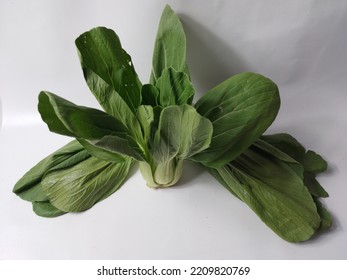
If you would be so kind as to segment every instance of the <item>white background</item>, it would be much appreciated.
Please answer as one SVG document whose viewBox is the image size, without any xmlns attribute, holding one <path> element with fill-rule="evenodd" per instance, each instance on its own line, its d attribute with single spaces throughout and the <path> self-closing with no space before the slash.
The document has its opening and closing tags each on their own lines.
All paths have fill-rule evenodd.
<svg viewBox="0 0 347 280">
<path fill-rule="evenodd" d="M 304 0 L 280 1 L 275 0 L 165 1 L 81 1 L 20 1 L 0 0 L 0 108 L 2 122 L 0 136 L 0 259 L 347 259 L 346 159 L 347 117 L 346 109 L 347 67 L 347 1 Z M 50 133 L 37 112 L 37 96 L 40 90 L 49 90 L 80 105 L 99 107 L 85 84 L 73 40 L 83 32 L 99 25 L 106 26 L 115 30 L 132 59 L 141 81 L 148 82 L 153 45 L 160 15 L 167 2 L 182 18 L 188 41 L 188 62 L 198 97 L 210 88 L 236 73 L 243 71 L 254 71 L 269 77 L 277 83 L 281 92 L 282 106 L 278 117 L 267 133 L 289 132 L 308 148 L 321 153 L 330 163 L 329 171 L 318 178 L 331 196 L 323 201 L 334 217 L 334 226 L 330 231 L 302 244 L 291 244 L 282 240 L 263 224 L 247 206 L 235 198 L 202 169 L 190 163 L 186 163 L 183 177 L 178 186 L 169 189 L 153 190 L 148 188 L 138 172 L 132 176 L 118 192 L 86 212 L 79 214 L 69 214 L 53 219 L 37 217 L 31 210 L 31 205 L 12 194 L 12 189 L 17 180 L 38 161 L 71 139 Z"/>
</svg>

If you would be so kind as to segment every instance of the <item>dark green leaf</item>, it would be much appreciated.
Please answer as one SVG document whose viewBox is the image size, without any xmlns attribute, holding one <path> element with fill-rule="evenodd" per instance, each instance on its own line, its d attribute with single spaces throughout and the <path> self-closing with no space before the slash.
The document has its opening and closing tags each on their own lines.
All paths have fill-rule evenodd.
<svg viewBox="0 0 347 280">
<path fill-rule="evenodd" d="M 142 105 L 149 105 L 153 107 L 157 106 L 158 104 L 159 91 L 158 90 L 154 85 L 150 84 L 146 84 L 144 85 L 143 85 L 141 90 L 142 100 Z"/>
<path fill-rule="evenodd" d="M 332 222 L 332 217 L 331 215 L 318 199 L 315 199 L 316 204 L 318 212 L 321 218 L 321 222 L 319 230 L 322 231 L 327 230 L 332 226 L 333 220 Z"/>
<path fill-rule="evenodd" d="M 98 27 L 84 33 L 77 38 L 75 42 L 78 49 L 81 63 L 84 73 L 85 78 L 89 86 L 96 97 L 107 113 L 111 114 L 115 111 L 114 99 L 120 96 L 134 114 L 141 101 L 141 96 L 140 92 L 141 84 L 134 69 L 130 56 L 122 48 L 119 38 L 113 30 L 102 27 Z M 103 91 L 104 86 L 101 86 L 101 90 L 98 89 L 100 80 L 94 76 L 96 75 L 112 87 L 113 91 L 109 90 Z"/>
<path fill-rule="evenodd" d="M 39 96 L 39 104 L 38 108 L 42 118 L 47 124 L 50 130 L 54 132 L 86 140 L 93 145 L 95 149 L 99 146 L 103 149 L 103 145 L 106 141 L 109 148 L 110 146 L 109 136 L 113 139 L 112 151 L 116 153 L 125 153 L 125 155 L 133 157 L 137 159 L 143 158 L 136 152 L 140 150 L 136 141 L 127 134 L 127 128 L 119 121 L 110 115 L 99 110 L 76 105 L 66 100 L 51 93 L 45 92 L 41 92 Z M 86 147 L 93 155 L 98 156 L 91 148 L 86 146 Z M 86 142 L 80 142 L 83 144 Z"/>
<path fill-rule="evenodd" d="M 218 168 L 226 164 L 238 156 L 244 151 L 265 131 L 275 118 L 279 109 L 280 103 L 279 95 L 277 86 L 270 80 L 260 75 L 253 73 L 242 73 L 232 77 L 209 91 L 197 102 L 196 107 L 198 113 L 207 118 L 213 123 L 213 134 L 210 147 L 192 158 L 199 162 L 209 167 Z"/>
<path fill-rule="evenodd" d="M 42 217 L 51 218 L 60 216 L 65 214 L 67 213 L 56 208 L 48 201 L 43 201 L 41 202 L 33 202 L 32 204 L 34 213 Z"/>
<path fill-rule="evenodd" d="M 309 172 L 305 172 L 304 175 L 304 182 L 307 187 L 312 195 L 318 198 L 321 197 L 328 197 L 329 195 L 316 179 L 316 175 L 313 173 Z"/>
<path fill-rule="evenodd" d="M 157 81 L 156 86 L 159 90 L 159 94 L 160 106 L 167 107 L 165 106 L 176 105 L 191 104 L 194 94 L 194 89 L 192 84 L 188 76 L 183 72 L 178 72 L 174 70 L 171 66 L 170 68 L 163 70 L 161 77 Z"/>
<path fill-rule="evenodd" d="M 41 181 L 45 173 L 49 170 L 56 167 L 63 166 L 70 166 L 79 161 L 81 161 L 90 156 L 78 142 L 75 140 L 48 156 L 42 160 L 32 168 L 15 184 L 13 191 L 16 195 L 20 196 L 22 199 L 27 200 L 32 202 L 37 201 L 43 201 L 47 200 L 47 196 L 42 190 Z"/>
<path fill-rule="evenodd" d="M 299 162 L 303 162 L 303 157 L 305 153 L 305 149 L 295 138 L 288 134 L 284 133 L 278 133 L 280 134 L 269 135 L 265 135 L 261 136 L 261 139 L 287 154 L 294 159 Z"/>
<path fill-rule="evenodd" d="M 299 176 L 289 166 L 277 159 L 273 158 L 269 158 L 256 150 L 249 149 L 231 163 L 217 170 L 220 175 L 219 180 L 223 179 L 227 187 L 243 201 L 276 233 L 285 240 L 292 242 L 298 242 L 307 240 L 312 236 L 320 225 L 321 221 L 314 200 Z"/>
<path fill-rule="evenodd" d="M 180 72 L 185 72 L 189 78 L 189 73 L 188 68 L 186 64 L 186 40 L 184 31 L 181 23 L 178 17 L 174 12 L 168 4 L 163 11 L 160 21 L 157 33 L 154 49 L 152 64 L 153 69 L 152 69 L 150 81 L 151 84 L 156 84 L 156 82 L 161 76 L 163 71 L 168 68 L 171 67 Z"/>
<path fill-rule="evenodd" d="M 77 139 L 86 150 L 92 155 L 102 160 L 113 162 L 124 162 L 126 156 L 125 156 L 121 154 L 96 145 L 91 143 L 87 140 L 85 140 L 81 138 Z"/>
<path fill-rule="evenodd" d="M 267 135 L 261 137 L 261 141 L 265 142 L 279 150 L 289 155 L 297 161 L 299 162 L 302 167 L 303 171 L 303 179 L 305 184 L 313 196 L 318 197 L 328 197 L 328 194 L 316 179 L 316 173 L 322 172 L 326 170 L 327 164 L 325 160 L 319 155 L 312 151 L 306 151 L 304 147 L 293 137 L 289 134 L 281 133 L 282 134 Z"/>
<path fill-rule="evenodd" d="M 305 169 L 307 172 L 320 173 L 326 171 L 327 167 L 327 162 L 319 155 L 313 151 L 309 150 L 305 153 L 302 164 L 304 165 Z"/>
</svg>

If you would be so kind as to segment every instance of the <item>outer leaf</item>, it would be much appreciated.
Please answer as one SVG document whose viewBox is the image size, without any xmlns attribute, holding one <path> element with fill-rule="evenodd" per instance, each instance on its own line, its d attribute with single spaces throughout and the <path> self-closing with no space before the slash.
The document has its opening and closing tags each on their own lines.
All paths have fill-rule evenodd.
<svg viewBox="0 0 347 280">
<path fill-rule="evenodd" d="M 305 149 L 295 138 L 288 134 L 284 133 L 278 133 L 280 134 L 269 135 L 265 135 L 261 136 L 261 139 L 270 144 L 277 149 L 282 151 L 287 154 L 291 157 L 299 162 L 303 162 L 303 157 L 305 153 Z"/>
<path fill-rule="evenodd" d="M 81 161 L 90 156 L 76 140 L 74 140 L 55 152 L 48 156 L 42 160 L 32 168 L 18 181 L 14 187 L 13 192 L 21 198 L 32 202 L 37 201 L 47 201 L 47 196 L 42 190 L 41 181 L 45 173 L 49 170 L 57 166 L 70 166 L 76 162 Z"/>
<path fill-rule="evenodd" d="M 302 165 L 304 170 L 303 175 L 303 179 L 305 184 L 308 188 L 312 195 L 316 197 L 328 197 L 329 195 L 319 183 L 316 179 L 316 173 L 323 172 L 327 167 L 327 162 L 319 155 L 312 151 L 306 151 L 304 147 L 293 137 L 288 134 L 282 133 L 278 134 L 262 136 L 261 139 L 270 145 L 288 154 Z"/>
<path fill-rule="evenodd" d="M 319 230 L 322 231 L 327 230 L 332 226 L 332 222 L 333 223 L 331 214 L 330 214 L 318 199 L 315 199 L 316 204 L 318 212 L 321 218 L 321 222 Z"/>
<path fill-rule="evenodd" d="M 163 70 L 161 77 L 157 81 L 156 85 L 160 92 L 159 97 L 160 105 L 164 107 L 172 105 L 176 105 L 191 104 L 194 94 L 194 89 L 192 84 L 188 76 L 183 72 L 178 72 L 174 70 L 171 66 L 170 68 Z"/>
<path fill-rule="evenodd" d="M 63 215 L 67 213 L 56 208 L 48 201 L 44 201 L 42 202 L 33 202 L 33 211 L 39 216 L 49 218 L 57 217 Z"/>
<path fill-rule="evenodd" d="M 326 171 L 328 166 L 326 161 L 319 155 L 313 151 L 309 150 L 308 150 L 305 155 L 303 160 L 303 164 L 305 168 L 306 171 L 309 172 L 318 173 Z"/>
<path fill-rule="evenodd" d="M 297 161 L 291 157 L 287 154 L 268 143 L 260 138 L 259 138 L 252 144 L 251 149 L 255 149 L 255 148 L 259 149 L 259 152 L 263 152 L 269 159 L 274 158 L 281 161 L 287 165 L 295 171 L 298 177 L 299 176 L 303 181 L 304 177 L 304 167 Z"/>
<path fill-rule="evenodd" d="M 96 145 L 92 143 L 94 142 L 83 139 L 79 138 L 80 139 L 77 139 L 86 150 L 89 153 L 94 156 L 102 160 L 108 161 L 111 162 L 124 162 L 126 157 L 123 155 L 112 150 L 106 148 L 99 145 L 98 144 L 99 141 L 96 141 Z"/>
<path fill-rule="evenodd" d="M 188 158 L 199 152 L 200 152 L 208 147 L 211 139 L 212 131 L 212 125 L 210 121 L 197 113 L 193 106 L 187 105 L 181 105 L 179 106 L 173 106 L 165 107 L 162 111 L 160 117 L 158 131 L 157 131 L 154 139 L 153 152 L 154 158 L 159 162 L 166 162 L 175 157 L 182 159 Z"/>
<path fill-rule="evenodd" d="M 202 152 L 196 155 L 193 159 L 209 167 L 217 168 L 221 167 L 237 157 L 244 151 L 265 131 L 275 118 L 279 109 L 280 103 L 279 95 L 277 86 L 270 80 L 260 75 L 253 73 L 242 73 L 232 77 L 209 91 L 197 102 L 196 107 L 198 113 L 209 119 L 213 125 L 213 135 L 210 147 Z"/>
<path fill-rule="evenodd" d="M 120 188 L 128 174 L 132 161 L 130 158 L 121 163 L 112 163 L 103 161 L 94 157 L 91 157 L 76 165 L 66 168 L 58 169 L 48 172 L 45 176 L 42 182 L 42 186 L 50 201 L 53 206 L 65 212 L 76 212 L 83 211 L 90 208 L 96 203 L 106 198 Z"/>
<path fill-rule="evenodd" d="M 113 117 L 99 110 L 76 105 L 49 92 L 41 92 L 39 96 L 39 104 L 38 108 L 42 118 L 47 124 L 50 130 L 54 132 L 69 136 L 72 136 L 86 140 L 96 148 L 99 146 L 102 148 L 105 140 L 110 148 L 109 137 L 112 137 L 113 143 L 111 151 L 133 157 L 136 159 L 143 159 L 137 152 L 139 149 L 135 140 L 131 139 L 127 133 L 127 128 L 119 121 Z M 94 155 L 99 157 L 98 153 L 94 153 L 94 151 L 86 146 L 86 148 Z"/>
<path fill-rule="evenodd" d="M 113 30 L 102 27 L 98 27 L 82 34 L 77 38 L 75 42 L 78 49 L 81 63 L 84 73 L 85 78 L 92 91 L 107 113 L 112 114 L 115 110 L 114 99 L 120 96 L 134 113 L 141 102 L 141 97 L 140 92 L 141 84 L 134 69 L 130 56 L 123 50 L 118 37 Z M 99 81 L 95 78 L 95 74 L 111 86 L 114 91 L 110 91 L 95 90 L 98 86 Z"/>
<path fill-rule="evenodd" d="M 160 21 L 158 29 L 155 43 L 152 63 L 153 67 L 150 79 L 150 84 L 155 84 L 162 74 L 164 70 L 170 67 L 174 68 L 176 71 L 185 72 L 189 78 L 189 73 L 188 68 L 186 64 L 186 40 L 184 32 L 183 27 L 178 17 L 174 12 L 168 4 L 163 11 Z"/>
<path fill-rule="evenodd" d="M 279 160 L 269 159 L 261 153 L 256 150 L 249 149 L 229 165 L 216 170 L 223 179 L 227 187 L 242 200 L 275 232 L 284 239 L 291 242 L 298 242 L 307 240 L 313 235 L 320 225 L 321 220 L 317 210 L 316 205 L 307 189 L 300 178 L 292 169 Z"/>
</svg>

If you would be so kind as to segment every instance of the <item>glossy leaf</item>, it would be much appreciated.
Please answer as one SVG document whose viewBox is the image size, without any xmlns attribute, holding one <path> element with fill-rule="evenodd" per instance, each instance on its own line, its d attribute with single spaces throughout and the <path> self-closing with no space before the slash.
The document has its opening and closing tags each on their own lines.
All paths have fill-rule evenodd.
<svg viewBox="0 0 347 280">
<path fill-rule="evenodd" d="M 176 105 L 191 104 L 194 94 L 194 89 L 192 84 L 188 76 L 183 72 L 178 72 L 171 67 L 164 70 L 161 76 L 157 81 L 156 86 L 159 90 L 159 104 L 164 107 L 172 105 Z"/>
<path fill-rule="evenodd" d="M 91 157 L 71 167 L 52 170 L 47 173 L 42 181 L 42 186 L 44 191 L 47 195 L 51 204 L 58 209 L 67 212 L 76 212 L 83 211 L 90 208 L 96 203 L 106 198 L 120 188 L 120 187 L 128 175 L 132 161 L 129 157 L 126 161 L 119 163 L 112 163 L 100 160 L 94 157 Z"/>
<path fill-rule="evenodd" d="M 78 49 L 81 63 L 87 83 L 105 111 L 112 115 L 116 109 L 114 108 L 115 104 L 114 99 L 118 99 L 118 95 L 122 98 L 134 114 L 141 101 L 141 93 L 140 95 L 141 84 L 134 69 L 130 56 L 122 48 L 119 38 L 113 30 L 102 27 L 97 27 L 81 35 L 76 39 L 75 43 Z M 100 90 L 100 82 L 99 77 L 114 89 L 112 90 L 103 91 L 103 85 Z"/>
<path fill-rule="evenodd" d="M 161 76 L 163 71 L 168 68 L 171 67 L 177 71 L 181 72 L 185 72 L 189 78 L 189 73 L 188 68 L 186 64 L 186 39 L 182 24 L 181 23 L 179 18 L 171 8 L 168 4 L 167 4 L 162 13 L 159 25 L 155 42 L 152 63 L 152 70 L 150 80 L 150 84 L 156 84 L 156 82 Z"/>
<path fill-rule="evenodd" d="M 232 77 L 209 91 L 199 100 L 196 105 L 197 112 L 211 121 L 213 125 L 213 134 L 210 147 L 202 152 L 193 157 L 193 159 L 209 167 L 217 168 L 221 167 L 237 157 L 251 145 L 265 131 L 275 118 L 279 109 L 280 101 L 277 86 L 270 80 L 258 74 L 252 73 L 242 73 Z"/>
</svg>

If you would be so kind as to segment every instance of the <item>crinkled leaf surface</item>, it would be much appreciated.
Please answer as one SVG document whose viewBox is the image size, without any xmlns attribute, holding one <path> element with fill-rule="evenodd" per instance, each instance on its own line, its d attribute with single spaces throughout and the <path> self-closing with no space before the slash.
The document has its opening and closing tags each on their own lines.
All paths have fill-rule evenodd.
<svg viewBox="0 0 347 280">
<path fill-rule="evenodd" d="M 52 205 L 57 208 L 65 212 L 76 212 L 83 211 L 90 208 L 96 203 L 106 198 L 120 188 L 127 176 L 133 159 L 127 158 L 124 162 L 116 163 L 106 162 L 94 157 L 91 157 L 71 167 L 52 170 L 46 174 L 42 181 L 42 187 Z"/>
<path fill-rule="evenodd" d="M 194 156 L 193 160 L 200 162 L 209 167 L 217 168 L 221 167 L 237 157 L 251 145 L 265 131 L 275 118 L 279 109 L 280 103 L 279 95 L 277 86 L 270 80 L 258 74 L 252 73 L 241 73 L 234 76 L 207 92 L 196 104 L 197 112 L 211 121 L 213 125 L 213 134 L 210 147 L 202 152 Z"/>
<path fill-rule="evenodd" d="M 182 159 L 186 159 L 203 150 L 209 146 L 213 129 L 210 121 L 197 113 L 194 107 L 187 105 L 179 105 L 165 107 L 161 112 L 158 129 L 155 135 L 153 149 L 153 157 L 159 162 L 166 162 L 175 157 Z"/>
<path fill-rule="evenodd" d="M 187 74 L 183 72 L 179 72 L 171 67 L 164 70 L 161 76 L 157 81 L 156 86 L 159 90 L 159 104 L 164 107 L 172 105 L 176 105 L 191 104 L 194 94 L 194 89 L 192 84 Z"/>
<path fill-rule="evenodd" d="M 102 27 L 97 27 L 81 35 L 76 39 L 75 43 L 78 49 L 81 63 L 87 83 L 105 111 L 112 115 L 115 111 L 115 104 L 114 99 L 121 97 L 134 114 L 141 101 L 141 93 L 140 95 L 141 84 L 138 78 L 129 55 L 122 48 L 119 38 L 113 30 Z M 104 86 L 100 84 L 99 78 L 111 86 L 113 90 L 104 91 Z"/>
<path fill-rule="evenodd" d="M 150 80 L 150 84 L 156 84 L 156 82 L 161 76 L 164 70 L 170 67 L 174 68 L 176 71 L 185 72 L 189 78 L 189 73 L 188 68 L 186 64 L 186 39 L 183 27 L 178 17 L 168 4 L 163 11 L 160 21 L 155 42 L 152 64 L 152 70 Z"/>
<path fill-rule="evenodd" d="M 249 149 L 231 163 L 217 170 L 212 170 L 212 174 L 217 172 L 220 180 L 224 180 L 224 186 L 226 186 L 252 209 L 261 219 L 265 223 L 277 234 L 284 239 L 291 242 L 300 242 L 309 239 L 316 231 L 320 227 L 321 219 L 317 211 L 316 205 L 310 193 L 296 172 L 286 164 L 275 158 L 269 158 L 257 148 Z"/>
<path fill-rule="evenodd" d="M 70 166 L 89 157 L 91 157 L 78 142 L 74 140 L 50 155 L 45 158 L 38 163 L 25 174 L 15 185 L 13 191 L 14 193 L 23 199 L 33 202 L 36 201 L 46 201 L 48 196 L 42 191 L 41 182 L 43 177 L 47 171 L 58 166 Z"/>
</svg>

